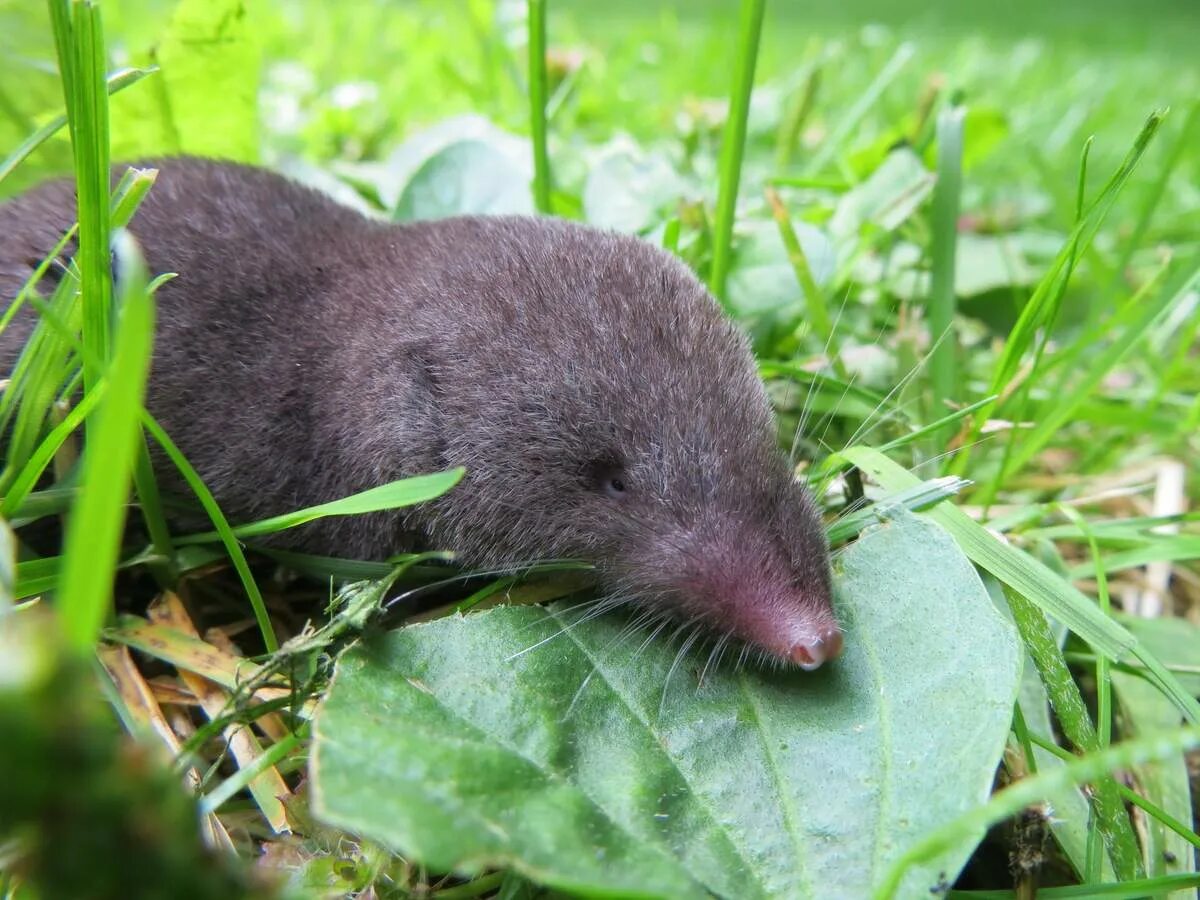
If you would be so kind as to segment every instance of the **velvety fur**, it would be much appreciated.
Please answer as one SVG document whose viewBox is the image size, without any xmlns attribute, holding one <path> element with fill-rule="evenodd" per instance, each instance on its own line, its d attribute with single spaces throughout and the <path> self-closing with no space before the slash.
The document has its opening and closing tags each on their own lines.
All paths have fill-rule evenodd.
<svg viewBox="0 0 1200 900">
<path fill-rule="evenodd" d="M 158 328 L 148 405 L 191 460 L 232 521 L 247 521 L 334 499 L 403 476 L 465 465 L 467 478 L 444 499 L 404 513 L 324 520 L 286 534 L 294 546 L 324 554 L 377 558 L 419 545 L 453 549 L 474 566 L 570 556 L 595 562 L 611 589 L 634 592 L 788 658 L 807 663 L 801 646 L 827 656 L 837 635 L 830 607 L 827 553 L 820 521 L 777 448 L 772 413 L 745 339 L 686 267 L 670 255 L 639 240 L 549 218 L 471 217 L 401 226 L 373 222 L 304 187 L 257 168 L 189 159 L 168 159 L 132 226 L 152 273 L 180 273 L 158 291 Z M 11 298 L 74 218 L 73 186 L 60 180 L 0 206 L 0 295 Z M 0 337 L 0 365 L 10 368 L 31 323 L 26 316 Z"/>
</svg>

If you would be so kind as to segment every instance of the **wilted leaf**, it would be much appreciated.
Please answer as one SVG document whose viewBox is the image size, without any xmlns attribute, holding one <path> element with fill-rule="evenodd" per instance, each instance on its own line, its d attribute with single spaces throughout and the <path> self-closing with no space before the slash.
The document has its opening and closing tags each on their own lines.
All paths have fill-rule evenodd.
<svg viewBox="0 0 1200 900">
<path fill-rule="evenodd" d="M 1016 637 L 991 604 L 973 568 L 939 527 L 906 515 L 867 534 L 840 558 L 839 603 L 847 634 L 847 653 L 832 666 L 813 674 L 720 670 L 697 682 L 706 655 L 687 656 L 676 668 L 676 648 L 623 632 L 622 623 L 606 617 L 562 631 L 573 619 L 563 608 L 507 607 L 403 629 L 363 643 L 344 654 L 318 717 L 311 775 L 317 816 L 377 840 L 436 870 L 511 866 L 539 881 L 589 895 L 772 897 L 862 898 L 893 860 L 925 833 L 986 799 L 1008 727 L 1021 666 Z M 924 897 L 941 879 L 952 881 L 979 835 L 973 835 L 944 857 L 907 875 L 903 896 Z"/>
</svg>

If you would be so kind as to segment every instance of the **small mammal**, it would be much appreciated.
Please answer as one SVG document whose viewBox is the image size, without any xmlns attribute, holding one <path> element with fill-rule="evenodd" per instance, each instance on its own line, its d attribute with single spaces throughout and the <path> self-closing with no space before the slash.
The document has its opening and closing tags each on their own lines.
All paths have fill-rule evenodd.
<svg viewBox="0 0 1200 900">
<path fill-rule="evenodd" d="M 419 547 L 450 549 L 471 566 L 498 566 L 551 558 L 580 558 L 596 565 L 602 586 L 745 642 L 784 662 L 812 669 L 841 651 L 842 639 L 831 607 L 828 550 L 815 505 L 779 450 L 773 414 L 745 338 L 686 267 L 671 255 L 636 239 L 549 218 L 467 217 L 405 225 L 375 222 L 277 174 L 242 165 L 178 157 L 154 162 L 160 176 L 131 224 L 152 274 L 179 273 L 158 290 L 158 325 L 147 404 L 195 466 L 231 521 L 248 521 L 339 498 L 397 478 L 464 466 L 465 480 L 437 501 L 408 510 L 320 520 L 282 535 L 293 546 L 310 552 L 372 559 Z M 56 180 L 0 205 L 0 296 L 12 299 L 76 217 L 73 183 Z M 0 368 L 9 372 L 35 319 L 21 315 L 0 338 Z"/>
</svg>

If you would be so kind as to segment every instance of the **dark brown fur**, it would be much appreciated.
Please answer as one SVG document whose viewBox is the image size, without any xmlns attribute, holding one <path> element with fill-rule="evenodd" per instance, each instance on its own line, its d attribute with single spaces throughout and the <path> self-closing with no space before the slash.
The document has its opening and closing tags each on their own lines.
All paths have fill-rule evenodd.
<svg viewBox="0 0 1200 900">
<path fill-rule="evenodd" d="M 746 341 L 687 268 L 670 255 L 638 240 L 548 218 L 462 218 L 403 226 L 379 224 L 272 173 L 228 163 L 168 159 L 132 226 L 152 273 L 178 272 L 158 293 L 159 321 L 148 405 L 190 459 L 233 521 L 247 521 L 334 499 L 406 475 L 465 466 L 466 480 L 443 499 L 409 511 L 320 521 L 287 534 L 295 546 L 316 552 L 375 559 L 420 545 L 454 549 L 468 564 L 488 566 L 545 558 L 581 558 L 595 563 L 610 590 L 627 591 L 801 664 L 815 664 L 841 647 L 830 606 L 827 551 L 814 505 L 778 450 L 772 413 Z M 0 296 L 12 297 L 74 218 L 73 186 L 60 180 L 0 206 Z M 26 317 L 0 336 L 0 366 L 10 367 L 32 322 Z"/>
</svg>

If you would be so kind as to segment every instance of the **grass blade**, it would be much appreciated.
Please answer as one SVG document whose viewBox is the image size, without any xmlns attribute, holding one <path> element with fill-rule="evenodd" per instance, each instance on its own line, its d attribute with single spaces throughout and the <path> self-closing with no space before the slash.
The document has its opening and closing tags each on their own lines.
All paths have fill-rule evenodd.
<svg viewBox="0 0 1200 900">
<path fill-rule="evenodd" d="M 1181 277 L 1174 290 L 1164 290 L 1159 297 L 1147 302 L 1135 295 L 1128 308 L 1137 312 L 1137 318 L 1130 322 L 1104 350 L 1093 357 L 1077 381 L 1072 381 L 1070 390 L 1058 391 L 1047 406 L 1037 412 L 1035 428 L 1023 433 L 1019 445 L 1014 447 L 1012 454 L 997 481 L 1002 483 L 1039 453 L 1064 427 L 1081 404 L 1091 397 L 1114 367 L 1159 323 L 1180 303 L 1185 301 L 1189 293 L 1200 280 L 1200 256 Z"/>
<path fill-rule="evenodd" d="M 3 624 L 3 617 L 12 610 L 14 603 L 14 591 L 17 580 L 16 559 L 17 541 L 14 533 L 7 521 L 0 520 L 0 624 Z"/>
<path fill-rule="evenodd" d="M 1163 876 L 1116 883 L 1077 885 L 1045 888 L 1039 887 L 1036 895 L 1039 900 L 1144 900 L 1149 897 L 1167 896 L 1173 892 L 1200 886 L 1200 874 L 1187 874 Z M 960 891 L 952 890 L 946 896 L 948 900 L 1013 900 L 1018 896 L 1010 891 Z"/>
<path fill-rule="evenodd" d="M 1080 218 L 1053 262 L 1028 301 L 1006 339 L 1003 351 L 996 363 L 987 393 L 1003 398 L 1008 395 L 1010 383 L 1025 353 L 1054 308 L 1069 279 L 1074 262 L 1090 245 L 1116 199 L 1140 161 L 1162 121 L 1164 113 L 1160 111 L 1152 114 L 1147 120 L 1126 157 L 1096 199 Z M 976 414 L 975 427 L 966 443 L 973 443 L 992 409 L 986 406 Z M 969 452 L 963 452 L 950 470 L 959 475 L 964 471 L 969 459 Z"/>
<path fill-rule="evenodd" d="M 0 184 L 4 181 L 26 158 L 67 124 L 69 117 L 64 113 L 55 116 L 40 127 L 27 138 L 0 163 Z M 147 76 L 157 71 L 155 66 L 143 68 L 130 68 L 122 69 L 109 76 L 106 82 L 106 90 L 110 96 L 140 81 Z"/>
<path fill-rule="evenodd" d="M 291 528 L 325 517 L 363 514 L 413 505 L 436 498 L 455 486 L 466 472 L 462 467 L 446 471 L 398 480 L 337 500 L 232 528 L 232 533 L 240 539 L 265 535 Z M 189 536 L 179 539 L 181 545 L 210 542 L 219 538 L 215 531 Z"/>
<path fill-rule="evenodd" d="M 845 142 L 858 126 L 883 93 L 893 82 L 915 53 L 913 45 L 906 43 L 899 46 L 892 56 L 829 135 L 818 151 L 803 168 L 803 175 L 808 176 L 816 175 L 840 152 Z"/>
<path fill-rule="evenodd" d="M 1120 769 L 1188 751 L 1200 745 L 1200 727 L 1194 726 L 1124 742 L 1074 760 L 1065 765 L 1019 781 L 993 794 L 987 803 L 976 807 L 926 837 L 900 857 L 887 872 L 874 894 L 875 900 L 893 898 L 906 870 L 910 865 L 933 858 L 970 834 L 982 834 L 987 828 L 1016 814 L 1028 806 L 1041 802 L 1049 793 L 1068 786 L 1083 784 Z M 1076 896 L 1095 896 L 1091 892 Z M 1089 891 L 1095 890 L 1095 886 L 1087 885 Z"/>
<path fill-rule="evenodd" d="M 61 621 L 70 645 L 82 652 L 91 652 L 109 607 L 113 585 L 111 575 L 116 565 L 127 506 L 129 483 L 137 448 L 138 424 L 149 369 L 154 328 L 154 308 L 140 251 L 128 235 L 119 235 L 117 260 L 121 273 L 120 321 L 109 370 L 107 395 L 97 413 L 85 453 L 81 481 L 85 487 L 72 511 L 66 537 L 58 603 Z"/>
<path fill-rule="evenodd" d="M 796 234 L 787 210 L 777 192 L 772 188 L 767 188 L 766 195 L 787 254 L 806 301 L 810 324 L 818 338 L 827 349 L 827 354 L 836 375 L 844 381 L 849 381 L 850 377 L 841 357 L 839 345 L 824 293 L 814 278 L 802 245 Z"/>
<path fill-rule="evenodd" d="M 742 0 L 738 48 L 729 111 L 722 139 L 719 167 L 720 179 L 714 226 L 712 268 L 710 273 L 709 288 L 719 301 L 724 302 L 726 283 L 732 259 L 732 236 L 745 142 L 750 102 L 766 0 Z"/>
<path fill-rule="evenodd" d="M 948 530 L 969 558 L 1004 584 L 1021 594 L 1090 644 L 1096 651 L 1119 663 L 1131 655 L 1145 663 L 1150 678 L 1191 723 L 1200 723 L 1200 704 L 1158 660 L 1127 629 L 1103 614 L 1093 602 L 1043 563 L 1003 542 L 956 507 L 944 503 L 924 513 Z M 918 478 L 873 448 L 858 446 L 842 451 L 840 455 L 867 473 L 889 491 L 900 491 L 920 483 Z"/>
<path fill-rule="evenodd" d="M 111 306 L 109 184 L 109 127 L 102 24 L 99 6 L 92 0 L 71 0 L 73 68 L 74 76 L 73 95 L 68 102 L 68 112 L 73 128 L 72 139 L 75 161 L 79 231 L 79 250 L 77 258 L 83 307 L 83 343 L 87 351 L 83 365 L 85 389 L 90 390 L 101 377 L 103 361 L 107 359 L 110 345 L 109 327 Z"/>
<path fill-rule="evenodd" d="M 1079 749 L 1086 752 L 1095 752 L 1108 745 L 1107 732 L 1097 733 L 1083 699 L 1042 611 L 1018 592 L 1006 589 L 1005 594 L 1022 638 L 1034 661 L 1053 709 L 1067 738 Z M 1131 880 L 1144 874 L 1135 836 L 1114 779 L 1106 776 L 1097 780 L 1093 787 L 1092 803 L 1095 823 L 1102 836 L 1115 872 L 1121 880 Z"/>
<path fill-rule="evenodd" d="M 869 525 L 887 518 L 898 509 L 916 512 L 926 509 L 958 493 L 971 483 L 953 476 L 947 476 L 922 483 L 912 488 L 906 489 L 865 507 L 839 517 L 828 529 L 827 536 L 830 544 L 835 544 L 855 536 Z"/>
<path fill-rule="evenodd" d="M 69 411 L 61 422 L 43 440 L 17 475 L 0 505 L 0 517 L 11 519 L 16 515 L 59 449 L 93 410 L 105 394 L 107 382 L 102 380 Z"/>
<path fill-rule="evenodd" d="M 267 651 L 273 653 L 278 649 L 279 645 L 261 593 L 254 579 L 242 549 L 214 497 L 198 474 L 162 427 L 148 411 L 143 411 L 142 426 L 160 446 L 192 490 L 214 526 L 219 539 L 225 548 L 250 602 Z"/>
</svg>

